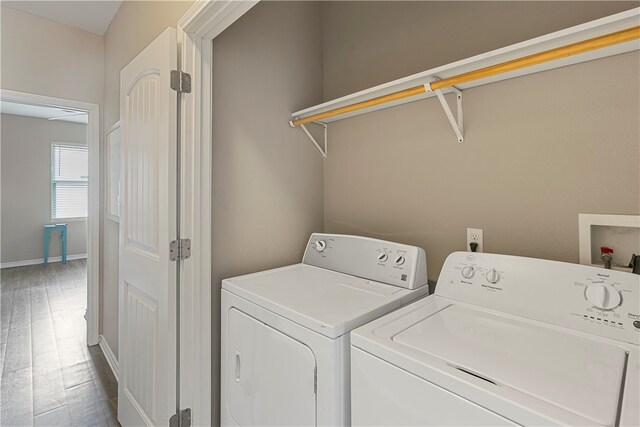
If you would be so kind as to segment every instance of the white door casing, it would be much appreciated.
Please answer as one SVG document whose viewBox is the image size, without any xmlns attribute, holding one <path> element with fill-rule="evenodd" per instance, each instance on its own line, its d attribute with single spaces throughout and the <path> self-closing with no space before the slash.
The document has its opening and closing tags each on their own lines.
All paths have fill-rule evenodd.
<svg viewBox="0 0 640 427">
<path fill-rule="evenodd" d="M 211 229 L 212 121 L 212 89 L 211 82 L 212 40 L 257 4 L 258 0 L 231 1 L 226 0 L 197 1 L 178 22 L 178 34 L 180 69 L 191 75 L 192 93 L 181 97 L 181 186 L 180 199 L 181 235 L 191 239 L 191 257 L 181 263 L 181 341 L 180 374 L 181 387 L 180 398 L 182 408 L 192 407 L 192 423 L 196 426 L 216 425 L 220 422 L 218 408 L 220 385 L 218 379 L 219 353 L 215 351 L 220 321 L 217 303 L 212 306 L 212 300 L 219 300 L 219 289 L 211 283 Z"/>
<path fill-rule="evenodd" d="M 176 263 L 169 260 L 169 242 L 176 238 L 177 126 L 177 110 L 176 93 L 170 87 L 170 71 L 177 66 L 176 30 L 168 28 L 152 42 L 121 71 L 120 92 L 120 104 L 122 135 L 119 274 L 119 362 L 118 419 L 123 426 L 156 425 L 167 425 L 176 408 L 176 312 L 175 307 Z"/>
</svg>

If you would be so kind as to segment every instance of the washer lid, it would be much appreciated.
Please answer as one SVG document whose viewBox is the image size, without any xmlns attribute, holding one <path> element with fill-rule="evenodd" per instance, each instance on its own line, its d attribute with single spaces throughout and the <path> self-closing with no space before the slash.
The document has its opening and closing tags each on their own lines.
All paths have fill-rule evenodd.
<svg viewBox="0 0 640 427">
<path fill-rule="evenodd" d="M 414 291 L 302 264 L 285 267 L 224 280 L 222 285 L 224 289 L 295 322 L 331 338 L 335 338 L 349 332 L 354 328 L 362 325 L 401 306 L 403 303 L 428 293 L 428 287 L 424 286 Z"/>
<path fill-rule="evenodd" d="M 385 346 L 397 353 L 404 353 L 423 364 L 445 366 L 459 377 L 477 384 L 477 378 L 487 380 L 486 387 L 490 392 L 507 396 L 523 407 L 549 407 L 553 418 L 564 410 L 600 425 L 615 425 L 626 363 L 626 353 L 623 348 L 589 338 L 582 334 L 574 334 L 521 319 L 454 304 L 445 305 L 437 304 L 429 310 L 411 310 L 413 304 L 402 311 L 409 313 L 404 319 L 394 313 L 362 328 L 352 334 L 352 343 L 377 354 L 370 345 L 362 345 L 362 329 L 367 337 L 375 336 L 378 342 L 388 342 Z M 388 320 L 396 316 L 395 322 Z"/>
</svg>

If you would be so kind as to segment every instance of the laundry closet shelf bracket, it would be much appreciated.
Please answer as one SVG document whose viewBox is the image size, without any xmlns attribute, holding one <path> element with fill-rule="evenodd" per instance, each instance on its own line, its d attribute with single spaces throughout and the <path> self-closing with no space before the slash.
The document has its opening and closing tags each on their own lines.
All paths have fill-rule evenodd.
<svg viewBox="0 0 640 427">
<path fill-rule="evenodd" d="M 454 86 L 449 86 L 449 89 L 456 94 L 457 112 L 457 119 L 455 118 L 447 101 L 441 89 L 432 90 L 431 83 L 426 83 L 424 86 L 427 93 L 431 92 L 435 93 L 457 137 L 458 143 L 462 143 L 464 140 L 463 113 L 462 96 L 462 91 Z M 436 77 L 434 81 L 441 80 Z"/>
<path fill-rule="evenodd" d="M 328 153 L 328 128 L 327 124 L 319 121 L 314 121 L 313 123 L 323 126 L 323 133 L 324 143 L 322 148 L 320 145 L 304 124 L 299 124 L 300 127 L 315 146 L 325 160 L 327 159 Z M 291 127 L 296 127 L 291 120 L 289 123 Z"/>
</svg>

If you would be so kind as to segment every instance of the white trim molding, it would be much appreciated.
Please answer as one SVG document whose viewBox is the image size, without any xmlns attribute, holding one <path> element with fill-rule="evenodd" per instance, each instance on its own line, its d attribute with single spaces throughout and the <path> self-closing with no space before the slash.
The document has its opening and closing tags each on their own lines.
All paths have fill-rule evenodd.
<svg viewBox="0 0 640 427">
<path fill-rule="evenodd" d="M 60 98 L 32 94 L 4 89 L 0 89 L 0 100 L 18 103 L 70 109 L 87 112 L 88 116 L 87 133 L 87 144 L 89 151 L 89 200 L 87 226 L 87 344 L 91 346 L 99 344 L 99 310 L 100 302 L 99 298 L 100 238 L 100 144 L 99 140 L 100 116 L 99 106 L 96 104 Z"/>
<path fill-rule="evenodd" d="M 39 258 L 37 259 L 33 259 L 18 261 L 5 262 L 0 264 L 0 269 L 10 268 L 17 267 L 44 264 L 44 258 Z M 82 259 L 86 259 L 88 254 L 67 255 L 67 261 Z M 48 258 L 48 263 L 54 263 L 63 261 L 61 256 L 57 256 Z"/>
<path fill-rule="evenodd" d="M 118 375 L 119 367 L 117 358 L 113 352 L 106 339 L 103 335 L 99 335 L 99 345 L 111 369 L 116 381 L 118 381 Z"/>
<path fill-rule="evenodd" d="M 259 2 L 254 0 L 238 1 L 206 1 L 200 0 L 178 21 L 178 59 L 180 69 L 191 75 L 192 93 L 181 96 L 181 131 L 180 138 L 181 160 L 180 171 L 181 175 L 180 202 L 181 218 L 180 235 L 191 240 L 191 257 L 181 263 L 181 345 L 180 384 L 181 408 L 192 408 L 192 425 L 215 425 L 219 423 L 219 413 L 212 421 L 212 400 L 219 403 L 219 394 L 212 395 L 212 376 L 217 371 L 217 365 L 212 371 L 212 363 L 219 364 L 219 357 L 212 358 L 212 311 L 219 318 L 219 307 L 211 307 L 211 240 L 212 120 L 212 40 Z"/>
<path fill-rule="evenodd" d="M 114 222 L 119 223 L 119 209 L 116 205 L 116 213 L 113 212 L 113 206 L 111 206 L 111 194 L 114 190 L 111 185 L 112 183 L 111 169 L 112 163 L 113 135 L 118 135 L 114 133 L 120 129 L 120 120 L 119 120 L 111 126 L 105 133 L 104 142 L 104 159 L 105 183 L 104 199 L 105 213 L 106 218 Z M 120 140 L 115 141 L 118 145 L 120 150 L 122 143 L 120 135 Z M 116 195 L 119 196 L 120 192 L 119 188 L 116 189 Z M 119 184 L 119 175 L 117 181 Z M 118 168 L 119 171 L 121 165 Z"/>
<path fill-rule="evenodd" d="M 193 6 L 185 13 L 178 23 L 178 30 L 200 39 L 208 42 L 212 40 L 230 26 L 260 1 L 258 0 L 197 0 Z M 178 34 L 179 41 L 180 43 L 180 34 Z"/>
</svg>

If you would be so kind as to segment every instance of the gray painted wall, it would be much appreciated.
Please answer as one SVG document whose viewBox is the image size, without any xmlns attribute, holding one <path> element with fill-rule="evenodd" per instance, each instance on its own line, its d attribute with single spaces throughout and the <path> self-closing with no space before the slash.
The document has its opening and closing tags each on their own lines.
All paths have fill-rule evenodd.
<svg viewBox="0 0 640 427">
<path fill-rule="evenodd" d="M 578 262 L 578 213 L 640 214 L 640 55 L 636 52 L 466 90 L 464 96 L 465 143 L 459 144 L 437 100 L 424 100 L 330 124 L 330 155 L 325 164 L 325 231 L 366 235 L 418 245 L 426 249 L 430 280 L 436 280 L 446 256 L 453 251 L 466 249 L 466 227 L 483 228 L 485 251 Z M 324 90 L 326 100 L 446 63 L 637 6 L 638 2 L 466 2 L 331 2 L 324 5 L 323 25 L 324 45 Z"/>
<path fill-rule="evenodd" d="M 86 144 L 87 125 L 5 114 L 0 116 L 1 124 L 1 143 L 0 147 L 1 167 L 1 263 L 38 259 L 43 257 L 43 225 L 51 223 L 51 142 L 69 142 Z M 67 249 L 68 255 L 86 254 L 86 219 L 64 221 L 68 224 Z M 53 233 L 49 256 L 60 256 L 60 247 L 58 233 Z"/>
<path fill-rule="evenodd" d="M 2 37 L 0 37 L 2 88 L 35 94 L 100 104 L 102 100 L 103 82 L 103 37 L 7 7 L 2 7 L 0 25 Z"/>
<path fill-rule="evenodd" d="M 220 286 L 223 278 L 300 262 L 309 234 L 323 229 L 323 160 L 299 129 L 291 129 L 287 122 L 291 112 L 322 101 L 321 5 L 317 2 L 265 2 L 257 5 L 213 42 L 213 152 L 212 295 L 213 319 L 212 384 L 213 420 L 219 420 L 219 330 Z"/>
</svg>

